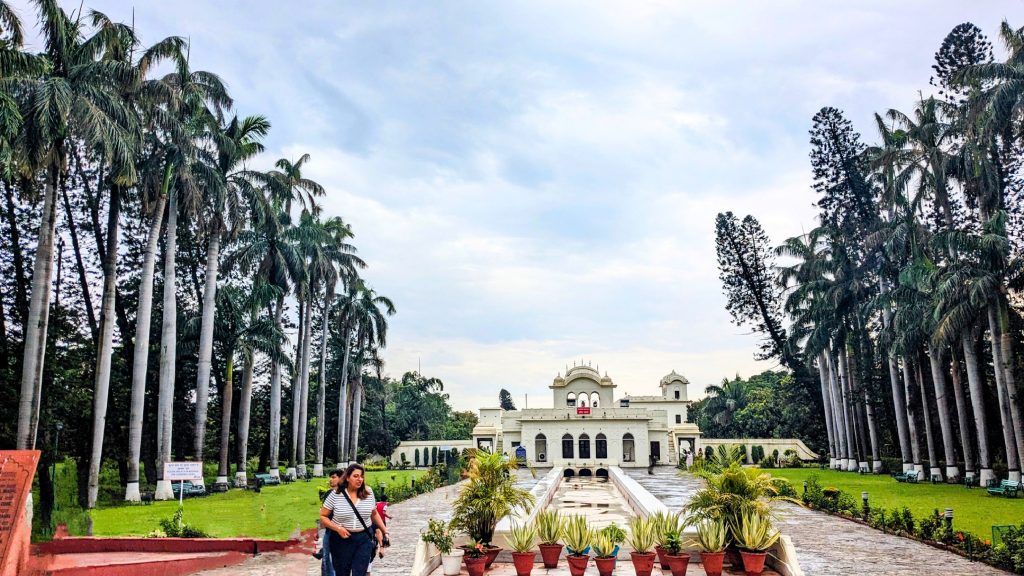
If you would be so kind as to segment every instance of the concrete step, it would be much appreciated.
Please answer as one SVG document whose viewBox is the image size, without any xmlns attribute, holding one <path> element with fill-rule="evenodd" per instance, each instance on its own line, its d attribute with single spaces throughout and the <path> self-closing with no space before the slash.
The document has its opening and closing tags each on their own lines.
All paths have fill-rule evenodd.
<svg viewBox="0 0 1024 576">
<path fill-rule="evenodd" d="M 154 552 L 144 553 L 132 552 L 97 552 L 47 555 L 36 556 L 32 559 L 27 576 L 185 576 L 198 571 L 234 565 L 245 560 L 249 555 L 238 552 L 162 553 Z"/>
</svg>

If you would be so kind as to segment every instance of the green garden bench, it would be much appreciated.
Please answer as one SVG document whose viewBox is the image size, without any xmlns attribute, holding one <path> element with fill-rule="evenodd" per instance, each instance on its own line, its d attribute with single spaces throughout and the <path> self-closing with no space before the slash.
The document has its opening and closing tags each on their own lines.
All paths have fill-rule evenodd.
<svg viewBox="0 0 1024 576">
<path fill-rule="evenodd" d="M 1009 497 L 1016 497 L 1022 489 L 1021 481 L 1003 480 L 996 485 L 996 481 L 993 480 L 987 490 L 990 495 L 999 495 Z"/>
<path fill-rule="evenodd" d="M 918 483 L 918 476 L 916 471 L 908 471 L 898 474 L 894 474 L 893 477 L 897 482 L 906 483 Z"/>
<path fill-rule="evenodd" d="M 264 485 L 279 485 L 281 482 L 279 477 L 273 476 L 269 474 L 256 474 L 255 476 L 256 480 Z"/>
</svg>

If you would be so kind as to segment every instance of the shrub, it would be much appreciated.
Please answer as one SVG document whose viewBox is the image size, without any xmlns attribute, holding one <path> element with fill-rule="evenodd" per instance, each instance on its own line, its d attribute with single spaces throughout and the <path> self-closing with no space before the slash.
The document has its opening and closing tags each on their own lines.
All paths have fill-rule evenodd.
<svg viewBox="0 0 1024 576">
<path fill-rule="evenodd" d="M 764 451 L 763 447 L 759 445 L 756 445 L 751 448 L 751 456 L 750 456 L 752 464 L 757 464 L 761 462 L 764 458 Z"/>
<path fill-rule="evenodd" d="M 173 516 L 168 519 L 166 518 L 159 521 L 160 529 L 151 533 L 151 537 L 169 537 L 192 538 L 206 538 L 211 537 L 200 529 L 185 523 L 183 520 L 183 507 L 179 506 Z"/>
</svg>

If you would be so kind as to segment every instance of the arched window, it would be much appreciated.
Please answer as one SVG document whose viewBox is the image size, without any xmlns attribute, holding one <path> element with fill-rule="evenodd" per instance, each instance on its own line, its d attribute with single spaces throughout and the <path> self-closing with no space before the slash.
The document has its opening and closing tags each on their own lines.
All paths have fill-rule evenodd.
<svg viewBox="0 0 1024 576">
<path fill-rule="evenodd" d="M 535 447 L 536 461 L 541 462 L 546 462 L 547 445 L 546 444 L 546 436 L 543 434 L 538 434 L 535 439 Z"/>
<path fill-rule="evenodd" d="M 588 435 L 584 433 L 580 435 L 579 440 L 579 459 L 590 459 L 590 439 Z"/>
<path fill-rule="evenodd" d="M 574 458 L 573 438 L 570 434 L 566 433 L 562 438 L 562 458 L 566 459 L 570 459 Z"/>
<path fill-rule="evenodd" d="M 575 407 L 576 405 L 576 394 L 572 392 L 567 393 L 567 398 L 566 403 L 567 407 Z"/>
<path fill-rule="evenodd" d="M 680 400 L 680 392 L 678 389 L 674 391 L 674 398 L 678 400 L 679 398 Z"/>
<path fill-rule="evenodd" d="M 589 399 L 588 394 L 584 392 L 579 394 L 577 401 L 577 406 L 581 407 L 585 407 L 589 406 Z"/>
<path fill-rule="evenodd" d="M 623 437 L 623 461 L 628 462 L 632 462 L 635 460 L 634 443 L 634 436 L 630 433 L 626 433 Z"/>
<path fill-rule="evenodd" d="M 596 459 L 603 459 L 607 458 L 607 441 L 606 437 L 603 433 L 599 433 L 596 437 Z"/>
<path fill-rule="evenodd" d="M 600 396 L 597 392 L 593 392 L 591 395 L 590 400 L 590 404 L 592 408 L 598 408 L 599 406 L 599 400 Z"/>
</svg>

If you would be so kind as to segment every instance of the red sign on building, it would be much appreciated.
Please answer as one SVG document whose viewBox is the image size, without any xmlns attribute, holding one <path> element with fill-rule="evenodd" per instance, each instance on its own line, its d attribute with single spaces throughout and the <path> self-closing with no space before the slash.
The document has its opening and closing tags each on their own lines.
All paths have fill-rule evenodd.
<svg viewBox="0 0 1024 576">
<path fill-rule="evenodd" d="M 577 415 L 590 415 L 591 411 L 590 407 L 577 407 Z"/>
</svg>

